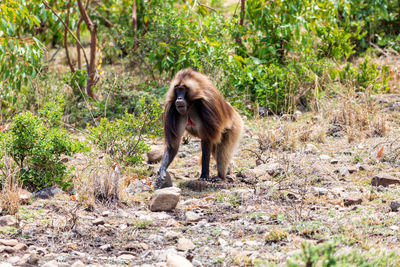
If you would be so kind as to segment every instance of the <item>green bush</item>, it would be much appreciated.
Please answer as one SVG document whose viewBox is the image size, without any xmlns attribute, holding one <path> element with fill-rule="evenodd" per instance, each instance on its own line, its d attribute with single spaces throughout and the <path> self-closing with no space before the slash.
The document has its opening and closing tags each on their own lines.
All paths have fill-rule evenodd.
<svg viewBox="0 0 400 267">
<path fill-rule="evenodd" d="M 61 120 L 63 112 L 63 101 L 56 103 L 47 103 L 39 112 L 39 116 L 35 116 L 30 112 L 24 112 L 17 115 L 14 119 L 9 130 L 2 134 L 3 141 L 0 145 L 6 155 L 11 156 L 20 170 L 19 176 L 25 187 L 31 190 L 36 190 L 53 185 L 58 185 L 65 189 L 70 185 L 70 181 L 68 177 L 70 171 L 67 167 L 61 160 L 61 156 L 70 156 L 74 153 L 88 149 L 84 144 L 74 140 L 70 137 L 66 130 L 61 127 Z"/>
<path fill-rule="evenodd" d="M 323 267 L 338 266 L 363 266 L 367 267 L 384 266 L 398 266 L 400 259 L 399 255 L 393 252 L 375 250 L 371 252 L 363 252 L 355 249 L 349 252 L 341 252 L 338 247 L 334 242 L 327 242 L 320 244 L 314 245 L 308 242 L 304 242 L 301 247 L 302 248 L 301 252 L 293 256 L 288 260 L 287 265 L 288 267 L 309 266 L 319 266 Z"/>
<path fill-rule="evenodd" d="M 357 91 L 371 90 L 374 92 L 387 92 L 390 90 L 388 82 L 391 78 L 390 68 L 386 65 L 379 67 L 377 63 L 371 62 L 371 58 L 366 57 L 363 61 L 358 67 L 354 67 L 348 62 L 345 67 L 341 69 L 336 68 L 331 70 L 331 78 L 334 80 L 339 80 L 342 84 L 349 83 L 355 86 Z"/>
<path fill-rule="evenodd" d="M 149 149 L 148 145 L 144 142 L 145 135 L 149 137 L 160 136 L 162 128 L 160 124 L 161 120 L 162 106 L 155 100 L 146 102 L 144 98 L 139 99 L 134 115 L 126 113 L 121 119 L 115 119 L 114 121 L 110 121 L 106 118 L 102 118 L 99 125 L 97 127 L 89 126 L 88 129 L 90 133 L 90 139 L 95 144 L 104 152 L 110 155 L 113 159 L 129 165 L 138 164 L 143 160 L 142 153 L 147 152 Z"/>
</svg>

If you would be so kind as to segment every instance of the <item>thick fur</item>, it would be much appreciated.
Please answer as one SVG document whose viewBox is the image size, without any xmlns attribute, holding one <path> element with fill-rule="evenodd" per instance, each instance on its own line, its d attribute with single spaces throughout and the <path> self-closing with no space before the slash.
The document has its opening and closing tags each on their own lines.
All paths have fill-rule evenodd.
<svg viewBox="0 0 400 267">
<path fill-rule="evenodd" d="M 167 147 L 173 148 L 177 149 L 185 129 L 192 135 L 211 143 L 211 151 L 217 163 L 218 177 L 225 179 L 230 161 L 231 161 L 234 151 L 238 144 L 241 134 L 243 123 L 239 115 L 231 105 L 225 101 L 211 81 L 204 75 L 189 69 L 185 69 L 178 72 L 172 81 L 166 96 L 164 118 L 164 136 Z M 187 97 L 189 108 L 189 113 L 196 124 L 196 128 L 186 127 L 187 117 L 181 116 L 176 109 L 175 105 L 176 95 L 174 87 L 182 85 L 188 87 Z"/>
</svg>

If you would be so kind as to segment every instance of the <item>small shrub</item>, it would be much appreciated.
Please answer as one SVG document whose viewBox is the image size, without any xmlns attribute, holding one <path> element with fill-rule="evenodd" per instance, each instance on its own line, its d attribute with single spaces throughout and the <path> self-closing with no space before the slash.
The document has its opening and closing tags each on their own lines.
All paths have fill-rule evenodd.
<svg viewBox="0 0 400 267">
<path fill-rule="evenodd" d="M 265 242 L 268 243 L 274 243 L 287 239 L 289 235 L 289 233 L 285 230 L 278 228 L 273 228 L 272 230 L 268 232 L 268 233 L 265 237 Z"/>
<path fill-rule="evenodd" d="M 86 150 L 87 148 L 84 144 L 73 140 L 66 131 L 61 126 L 61 120 L 63 112 L 63 103 L 60 99 L 57 103 L 47 103 L 39 112 L 39 116 L 36 116 L 30 112 L 21 113 L 16 116 L 9 129 L 3 136 L 4 141 L 2 145 L 8 155 L 13 158 L 20 170 L 18 175 L 22 182 L 23 186 L 31 190 L 36 190 L 56 184 L 65 189 L 71 184 L 68 178 L 69 171 L 67 167 L 61 160 L 61 155 L 72 156 L 73 153 Z"/>
<path fill-rule="evenodd" d="M 162 111 L 161 105 L 154 100 L 150 102 L 146 103 L 143 97 L 139 102 L 134 114 L 130 114 L 126 113 L 122 118 L 111 121 L 105 118 L 101 119 L 100 124 L 96 127 L 89 126 L 90 136 L 91 141 L 99 147 L 104 152 L 110 155 L 115 160 L 131 165 L 136 164 L 143 161 L 142 154 L 149 151 L 149 146 L 144 141 L 145 133 L 149 136 L 157 136 L 161 135 L 161 128 L 160 124 L 161 120 L 160 116 Z"/>
</svg>

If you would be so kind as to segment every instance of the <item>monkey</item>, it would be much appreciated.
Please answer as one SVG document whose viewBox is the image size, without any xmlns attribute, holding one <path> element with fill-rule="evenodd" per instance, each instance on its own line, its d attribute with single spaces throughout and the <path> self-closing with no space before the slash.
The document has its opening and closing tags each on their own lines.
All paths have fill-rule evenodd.
<svg viewBox="0 0 400 267">
<path fill-rule="evenodd" d="M 156 177 L 155 186 L 156 189 L 172 186 L 171 182 L 166 180 L 167 174 L 167 169 L 177 154 L 180 144 L 182 136 L 185 131 L 201 140 L 201 174 L 198 180 L 202 181 L 215 182 L 226 179 L 229 164 L 232 158 L 235 149 L 238 145 L 242 130 L 243 124 L 241 117 L 238 113 L 222 96 L 207 76 L 188 68 L 178 72 L 172 80 L 166 95 L 164 106 L 163 124 L 164 130 L 164 141 L 166 146 L 161 165 Z M 209 171 L 210 157 L 211 153 L 215 159 L 217 164 L 217 177 L 209 178 Z"/>
</svg>

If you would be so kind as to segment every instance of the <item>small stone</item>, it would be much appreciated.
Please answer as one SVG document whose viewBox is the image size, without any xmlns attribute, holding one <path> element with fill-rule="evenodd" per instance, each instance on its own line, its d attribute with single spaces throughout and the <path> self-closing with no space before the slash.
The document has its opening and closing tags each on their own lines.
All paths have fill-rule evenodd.
<svg viewBox="0 0 400 267">
<path fill-rule="evenodd" d="M 362 198 L 358 196 L 346 196 L 343 200 L 343 205 L 347 207 L 350 206 L 354 205 L 358 205 L 362 203 Z"/>
<path fill-rule="evenodd" d="M 167 254 L 167 266 L 170 267 L 191 267 L 193 266 L 192 263 L 182 256 L 181 256 L 177 254 L 176 254 L 171 253 Z"/>
<path fill-rule="evenodd" d="M 6 246 L 4 247 L 4 251 L 11 254 L 16 252 L 17 251 L 14 247 Z"/>
<path fill-rule="evenodd" d="M 323 154 L 321 155 L 320 156 L 321 161 L 322 160 L 327 160 L 325 161 L 330 160 L 331 160 L 331 157 L 328 155 Z"/>
<path fill-rule="evenodd" d="M 351 174 L 357 172 L 358 168 L 353 166 L 349 167 L 348 168 L 348 172 Z"/>
<path fill-rule="evenodd" d="M 12 267 L 14 266 L 10 263 L 5 262 L 1 262 L 0 265 L 0 267 Z"/>
<path fill-rule="evenodd" d="M 320 196 L 327 195 L 329 192 L 329 190 L 325 188 L 317 187 L 313 187 L 314 194 Z"/>
<path fill-rule="evenodd" d="M 111 251 L 112 250 L 112 246 L 110 244 L 107 244 L 100 246 L 100 249 L 106 251 Z"/>
<path fill-rule="evenodd" d="M 360 171 L 368 171 L 372 170 L 372 167 L 368 165 L 360 165 L 359 168 Z"/>
<path fill-rule="evenodd" d="M 339 162 L 338 159 L 331 159 L 330 162 L 330 164 L 337 164 Z"/>
<path fill-rule="evenodd" d="M 400 180 L 395 178 L 392 176 L 386 173 L 381 173 L 379 174 L 374 176 L 371 181 L 371 185 L 376 186 L 381 186 L 379 185 L 386 187 L 392 184 L 400 184 Z"/>
<path fill-rule="evenodd" d="M 19 243 L 13 247 L 18 251 L 26 250 L 27 248 L 27 246 L 23 243 Z"/>
<path fill-rule="evenodd" d="M 104 218 L 100 217 L 95 219 L 92 221 L 93 226 L 94 225 L 104 225 L 105 223 Z"/>
<path fill-rule="evenodd" d="M 17 245 L 18 244 L 18 240 L 14 239 L 0 239 L 0 244 L 4 245 L 5 246 L 12 246 L 12 247 Z"/>
<path fill-rule="evenodd" d="M 164 235 L 167 240 L 175 240 L 179 238 L 183 237 L 182 233 L 177 232 L 173 231 L 169 231 L 164 234 L 166 235 Z"/>
<path fill-rule="evenodd" d="M 37 264 L 39 261 L 39 256 L 35 253 L 26 253 L 28 254 L 24 254 L 24 255 L 21 259 L 21 263 L 19 264 L 24 265 L 27 263 L 28 263 L 32 265 L 37 265 Z"/>
<path fill-rule="evenodd" d="M 102 214 L 103 217 L 107 217 L 110 216 L 111 212 L 109 211 L 104 211 Z"/>
<path fill-rule="evenodd" d="M 164 146 L 160 145 L 154 145 L 156 146 L 151 146 L 150 150 L 151 151 L 147 153 L 147 162 L 151 164 L 157 163 L 161 161 L 163 157 L 164 153 Z"/>
<path fill-rule="evenodd" d="M 151 199 L 150 204 L 150 210 L 153 211 L 167 211 L 175 209 L 176 206 L 179 201 L 181 191 L 182 190 L 176 187 L 168 187 L 166 188 L 160 189 L 155 191 Z"/>
<path fill-rule="evenodd" d="M 218 244 L 223 247 L 226 247 L 228 244 L 229 243 L 220 237 L 218 239 Z"/>
<path fill-rule="evenodd" d="M 19 197 L 22 205 L 23 204 L 27 204 L 32 200 L 33 196 L 34 195 L 30 192 L 26 190 L 21 188 L 20 190 L 19 188 Z"/>
<path fill-rule="evenodd" d="M 268 163 L 270 164 L 261 165 L 256 168 L 258 168 L 262 166 L 265 167 L 265 171 L 270 175 L 274 177 L 276 177 L 284 173 L 284 170 L 281 164 L 277 163 Z"/>
<path fill-rule="evenodd" d="M 15 217 L 11 215 L 4 215 L 6 216 L 1 216 L 0 219 L 0 226 L 16 226 L 18 223 Z"/>
<path fill-rule="evenodd" d="M 316 146 L 312 144 L 306 144 L 304 152 L 307 154 L 316 154 L 318 150 Z"/>
<path fill-rule="evenodd" d="M 13 256 L 9 258 L 8 259 L 7 261 L 12 264 L 16 264 L 17 263 L 22 259 L 18 256 Z"/>
<path fill-rule="evenodd" d="M 130 254 L 123 254 L 119 256 L 118 259 L 122 260 L 126 260 L 127 261 L 135 259 L 135 256 Z"/>
<path fill-rule="evenodd" d="M 78 260 L 74 262 L 71 266 L 72 267 L 82 267 L 86 266 L 82 261 Z"/>
<path fill-rule="evenodd" d="M 393 225 L 389 227 L 390 230 L 397 231 L 400 229 L 399 226 L 395 225 Z"/>
<path fill-rule="evenodd" d="M 397 212 L 399 210 L 400 206 L 400 201 L 391 201 L 390 206 L 390 207 L 393 212 Z"/>
<path fill-rule="evenodd" d="M 343 177 L 349 174 L 350 174 L 350 173 L 347 167 L 342 167 L 338 168 L 335 172 L 339 174 L 339 176 Z"/>
<path fill-rule="evenodd" d="M 195 248 L 195 246 L 191 240 L 184 237 L 180 238 L 179 239 L 177 245 L 177 249 L 181 251 L 185 251 L 190 250 Z"/>
<path fill-rule="evenodd" d="M 191 223 L 200 221 L 201 219 L 201 215 L 200 215 L 196 213 L 191 211 L 187 211 L 185 214 L 186 220 L 187 223 Z"/>
</svg>

